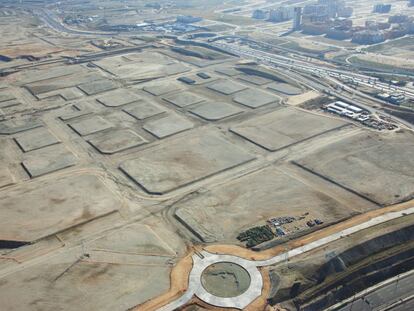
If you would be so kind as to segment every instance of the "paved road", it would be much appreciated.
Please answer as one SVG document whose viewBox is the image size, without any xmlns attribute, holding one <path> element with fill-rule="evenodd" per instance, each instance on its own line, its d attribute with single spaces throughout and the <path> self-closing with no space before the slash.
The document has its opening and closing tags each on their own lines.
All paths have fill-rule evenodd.
<svg viewBox="0 0 414 311">
<path fill-rule="evenodd" d="M 405 275 L 394 277 L 390 282 L 386 281 L 379 285 L 373 286 L 372 290 L 368 289 L 361 293 L 355 295 L 356 298 L 347 303 L 345 306 L 337 308 L 329 308 L 329 310 L 346 311 L 357 311 L 386 310 L 401 311 L 405 310 L 410 311 L 414 310 L 414 274 L 412 270 L 410 273 Z M 381 285 L 386 282 L 388 284 Z"/>
<path fill-rule="evenodd" d="M 273 257 L 267 260 L 257 261 L 252 261 L 241 258 L 235 256 L 214 254 L 203 252 L 204 258 L 200 258 L 197 254 L 193 256 L 193 268 L 190 274 L 188 289 L 184 295 L 159 309 L 159 311 L 172 311 L 185 304 L 195 295 L 204 301 L 214 306 L 242 308 L 250 303 L 260 295 L 262 283 L 261 276 L 257 275 L 257 267 L 272 265 L 285 261 L 292 257 L 297 256 L 335 241 L 352 234 L 379 224 L 414 213 L 414 207 L 412 207 L 401 211 L 391 212 L 372 218 L 365 222 L 340 231 L 310 243 Z M 201 274 L 205 268 L 212 264 L 219 262 L 232 262 L 245 268 L 251 276 L 252 280 L 250 288 L 240 296 L 232 298 L 222 298 L 214 296 L 206 292 L 201 283 Z M 407 285 L 413 282 L 404 281 L 401 285 L 401 291 L 409 287 Z M 392 289 L 387 288 L 383 293 L 389 295 L 393 294 Z M 374 304 L 378 299 L 373 296 L 370 298 Z M 363 309 L 352 309 L 355 310 L 365 310 Z"/>
<path fill-rule="evenodd" d="M 212 45 L 240 56 L 247 57 L 252 57 L 258 59 L 263 63 L 272 67 L 279 66 L 289 69 L 296 69 L 304 70 L 310 74 L 322 74 L 321 79 L 325 79 L 349 90 L 360 97 L 374 101 L 374 102 L 379 100 L 356 90 L 352 89 L 343 83 L 337 80 L 340 76 L 344 76 L 345 71 L 333 69 L 328 69 L 324 67 L 317 68 L 313 66 L 305 65 L 303 61 L 297 61 L 287 57 L 245 48 L 235 48 L 227 44 L 216 43 L 212 43 Z M 332 94 L 336 96 L 363 108 L 373 113 L 379 113 L 397 121 L 409 128 L 414 128 L 414 125 L 400 118 L 394 116 L 365 104 L 361 101 L 357 101 L 357 98 L 350 98 L 342 94 L 332 91 Z M 299 81 L 319 91 L 324 91 L 327 87 L 313 81 L 304 77 L 304 74 L 300 75 L 291 71 L 287 73 L 294 77 Z M 353 73 L 348 73 L 348 76 L 352 75 L 353 79 L 358 79 L 358 83 L 362 83 L 374 88 L 383 85 L 379 82 L 374 82 L 377 84 L 370 84 L 366 81 L 377 79 L 362 75 Z M 408 97 L 414 98 L 414 92 L 408 91 L 405 89 L 393 87 L 393 90 L 400 90 L 400 92 L 404 92 Z"/>
<path fill-rule="evenodd" d="M 48 25 L 48 26 L 56 31 L 75 35 L 99 36 L 108 36 L 116 34 L 114 33 L 106 33 L 94 31 L 83 31 L 70 28 L 59 22 L 57 17 L 50 11 L 45 9 L 34 9 L 32 10 L 34 14 L 34 15 L 38 17 Z"/>
<path fill-rule="evenodd" d="M 408 98 L 414 98 L 414 91 L 410 88 L 391 86 L 382 82 L 377 78 L 362 74 L 334 68 L 330 67 L 322 66 L 319 64 L 313 64 L 312 62 L 295 59 L 288 57 L 250 48 L 215 42 L 211 44 L 240 56 L 250 57 L 262 60 L 282 66 L 289 67 L 306 71 L 310 73 L 337 78 L 339 77 L 352 79 L 362 85 L 375 89 L 390 92 L 396 92 L 403 93 Z"/>
</svg>

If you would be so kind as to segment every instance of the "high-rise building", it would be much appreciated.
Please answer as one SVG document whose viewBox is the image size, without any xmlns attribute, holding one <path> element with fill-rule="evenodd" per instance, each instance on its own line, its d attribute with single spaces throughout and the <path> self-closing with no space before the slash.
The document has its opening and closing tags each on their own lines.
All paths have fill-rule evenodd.
<svg viewBox="0 0 414 311">
<path fill-rule="evenodd" d="M 293 8 L 291 7 L 280 7 L 276 9 L 270 11 L 269 17 L 269 21 L 276 22 L 288 21 L 289 20 L 293 18 L 294 12 Z"/>
<path fill-rule="evenodd" d="M 302 8 L 300 7 L 296 7 L 294 8 L 293 25 L 293 30 L 297 30 L 301 28 L 302 20 Z"/>
<path fill-rule="evenodd" d="M 253 11 L 252 18 L 257 19 L 266 19 L 268 14 L 268 12 L 264 10 L 258 9 Z"/>
<path fill-rule="evenodd" d="M 329 17 L 329 18 L 333 18 L 337 17 L 339 12 L 345 8 L 345 1 L 341 0 L 318 0 L 318 4 L 323 5 L 325 5 L 327 8 L 327 13 Z"/>
<path fill-rule="evenodd" d="M 389 13 L 391 10 L 391 4 L 376 4 L 375 6 L 374 4 L 373 12 L 376 13 Z"/>
</svg>

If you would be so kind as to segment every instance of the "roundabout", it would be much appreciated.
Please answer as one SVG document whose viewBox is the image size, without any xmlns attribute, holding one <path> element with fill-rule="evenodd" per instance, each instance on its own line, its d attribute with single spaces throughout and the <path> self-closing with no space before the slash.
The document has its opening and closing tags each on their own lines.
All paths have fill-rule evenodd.
<svg viewBox="0 0 414 311">
<path fill-rule="evenodd" d="M 211 265 L 204 270 L 201 276 L 201 282 L 205 290 L 211 294 L 220 297 L 226 298 L 235 297 L 241 295 L 249 288 L 251 280 L 248 272 L 242 267 L 236 264 L 229 262 L 220 262 Z"/>
<path fill-rule="evenodd" d="M 189 276 L 187 290 L 175 300 L 157 309 L 159 311 L 172 311 L 186 304 L 195 296 L 202 301 L 214 306 L 221 307 L 227 307 L 243 309 L 262 295 L 263 279 L 258 267 L 262 267 L 277 264 L 289 260 L 289 258 L 297 256 L 360 231 L 371 227 L 397 218 L 406 216 L 414 213 L 414 207 L 408 207 L 402 206 L 406 208 L 399 210 L 391 210 L 375 217 L 368 217 L 362 222 L 346 228 L 342 228 L 339 230 L 326 236 L 316 239 L 297 247 L 276 255 L 266 260 L 248 260 L 237 256 L 216 254 L 210 253 L 206 251 L 198 252 L 192 255 L 193 266 Z"/>
<path fill-rule="evenodd" d="M 222 307 L 233 307 L 241 309 L 245 307 L 261 295 L 263 280 L 260 272 L 257 267 L 255 262 L 244 259 L 236 256 L 226 255 L 216 255 L 203 251 L 201 254 L 203 258 L 196 255 L 193 256 L 194 264 L 193 269 L 190 275 L 190 284 L 197 284 L 194 293 L 201 300 L 215 306 Z M 219 289 L 217 286 L 221 280 L 222 285 L 228 287 L 218 295 Z"/>
<path fill-rule="evenodd" d="M 231 255 L 218 255 L 203 251 L 192 256 L 193 262 L 193 268 L 190 273 L 188 290 L 178 299 L 157 310 L 162 311 L 171 311 L 184 304 L 194 296 L 207 303 L 219 307 L 229 307 L 242 309 L 251 303 L 261 295 L 263 284 L 262 276 L 255 262 Z"/>
</svg>

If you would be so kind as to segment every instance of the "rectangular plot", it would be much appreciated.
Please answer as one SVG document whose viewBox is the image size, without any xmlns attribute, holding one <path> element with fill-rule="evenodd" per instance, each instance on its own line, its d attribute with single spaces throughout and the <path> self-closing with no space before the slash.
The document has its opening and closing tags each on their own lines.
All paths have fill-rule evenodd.
<svg viewBox="0 0 414 311">
<path fill-rule="evenodd" d="M 15 97 L 12 93 L 6 92 L 0 92 L 0 102 L 10 101 L 11 100 L 15 99 Z"/>
<path fill-rule="evenodd" d="M 0 239 L 4 240 L 19 241 L 34 241 L 61 231 L 71 227 L 85 222 L 115 210 L 120 204 L 119 200 L 111 192 L 96 176 L 88 175 L 76 175 L 78 176 L 63 177 L 34 184 L 26 184 L 19 186 L 11 191 L 7 196 L 0 196 L 0 235 Z"/>
<path fill-rule="evenodd" d="M 165 112 L 166 110 L 158 105 L 153 104 L 146 101 L 141 101 L 134 104 L 128 106 L 123 109 L 123 111 L 135 118 L 139 120 L 143 120 L 153 116 L 158 115 Z"/>
<path fill-rule="evenodd" d="M 242 75 L 238 78 L 240 79 L 247 82 L 257 85 L 263 85 L 272 82 L 272 80 L 267 79 L 260 76 L 252 75 L 243 74 L 245 75 Z"/>
<path fill-rule="evenodd" d="M 71 75 L 59 78 L 59 79 L 44 80 L 37 82 L 32 83 L 25 86 L 33 95 L 37 96 L 44 93 L 55 92 L 59 90 L 75 87 L 78 85 L 82 85 L 86 84 L 93 83 L 93 81 L 102 81 L 102 76 L 94 73 L 89 74 Z"/>
<path fill-rule="evenodd" d="M 329 196 L 286 174 L 281 172 L 274 167 L 270 167 L 259 171 L 248 174 L 227 183 L 210 189 L 196 196 L 191 197 L 178 203 L 175 216 L 182 222 L 197 236 L 204 242 L 223 242 L 231 240 L 236 241 L 236 236 L 247 228 L 256 226 L 259 222 L 265 223 L 268 218 L 287 216 L 301 216 L 305 211 L 310 213 L 316 218 L 322 219 L 327 223 L 351 216 L 355 212 L 351 207 L 345 206 Z"/>
<path fill-rule="evenodd" d="M 10 171 L 7 167 L 0 167 L 0 188 L 3 187 L 13 184 L 14 184 L 15 181 L 13 176 Z"/>
<path fill-rule="evenodd" d="M 290 96 L 302 94 L 303 90 L 298 87 L 285 83 L 279 83 L 275 82 L 269 85 L 268 84 L 268 88 L 279 93 L 281 93 L 285 95 Z"/>
<path fill-rule="evenodd" d="M 257 89 L 247 89 L 240 92 L 239 92 L 233 96 L 233 101 L 235 102 L 251 108 L 256 108 L 272 103 L 276 102 L 280 102 L 280 97 L 265 92 Z"/>
<path fill-rule="evenodd" d="M 340 120 L 321 116 L 299 110 L 292 108 L 283 108 L 268 114 L 251 119 L 231 128 L 231 131 L 256 144 L 270 151 L 275 151 L 310 138 L 323 133 L 343 126 L 349 124 Z"/>
<path fill-rule="evenodd" d="M 90 139 L 87 141 L 103 154 L 112 154 L 123 151 L 127 149 L 139 146 L 146 143 L 146 140 L 137 134 L 132 131 L 128 130 L 118 130 L 107 133 L 102 136 Z"/>
<path fill-rule="evenodd" d="M 98 132 L 99 132 L 110 128 L 114 126 L 109 122 L 99 116 L 93 116 L 82 120 L 76 121 L 69 123 L 69 126 L 76 132 L 81 136 L 85 136 Z"/>
<path fill-rule="evenodd" d="M 158 194 L 163 194 L 220 172 L 253 160 L 254 156 L 250 154 L 216 134 L 208 133 L 202 135 L 198 134 L 194 134 L 189 137 L 184 137 L 160 146 L 142 151 L 138 153 L 136 158 L 122 163 L 120 167 L 125 173 L 149 193 Z"/>
<path fill-rule="evenodd" d="M 173 92 L 173 91 L 177 91 L 181 89 L 177 83 L 173 83 L 169 82 L 169 83 L 158 84 L 150 85 L 144 87 L 143 90 L 155 96 L 158 96 Z"/>
<path fill-rule="evenodd" d="M 370 200 L 382 205 L 389 205 L 410 199 L 414 194 L 414 134 L 407 132 L 400 132 L 389 136 L 370 133 L 362 133 L 333 143 L 316 151 L 312 154 L 296 162 L 304 168 Z"/>
<path fill-rule="evenodd" d="M 163 99 L 170 103 L 174 104 L 174 105 L 182 108 L 188 106 L 199 103 L 205 100 L 205 99 L 199 96 L 189 92 L 180 92 L 182 93 L 173 94 L 168 96 L 164 96 Z"/>
<path fill-rule="evenodd" d="M 25 159 L 22 163 L 23 166 L 32 178 L 40 176 L 60 170 L 75 165 L 77 161 L 75 156 L 68 150 L 62 145 L 55 145 L 48 147 L 44 148 L 28 153 L 25 157 Z"/>
<path fill-rule="evenodd" d="M 215 71 L 219 73 L 227 76 L 231 76 L 232 77 L 240 74 L 240 71 L 237 70 L 233 68 L 224 68 L 222 69 L 216 69 Z"/>
<path fill-rule="evenodd" d="M 214 102 L 206 102 L 191 108 L 189 111 L 194 114 L 208 121 L 215 121 L 238 114 L 243 112 L 243 110 L 239 108 L 226 103 Z"/>
<path fill-rule="evenodd" d="M 0 108 L 7 108 L 16 106 L 21 105 L 21 101 L 20 103 L 17 99 L 11 99 L 13 100 L 9 100 L 2 102 L 0 102 Z"/>
<path fill-rule="evenodd" d="M 79 85 L 78 84 L 78 88 L 79 88 L 88 95 L 93 95 L 101 93 L 107 91 L 112 90 L 117 88 L 117 86 L 114 81 L 108 80 L 97 80 L 99 81 L 94 81 Z"/>
<path fill-rule="evenodd" d="M 16 137 L 15 136 L 15 140 L 22 150 L 26 152 L 38 149 L 59 143 L 60 141 L 45 128 L 40 128 L 28 131 Z"/>
<path fill-rule="evenodd" d="M 192 122 L 184 118 L 177 115 L 170 115 L 163 118 L 156 120 L 148 122 L 143 126 L 144 129 L 158 138 L 164 138 L 184 131 L 190 129 L 194 126 Z"/>
<path fill-rule="evenodd" d="M 43 99 L 55 96 L 59 96 L 63 97 L 67 101 L 76 99 L 81 97 L 84 95 L 82 91 L 75 87 L 69 87 L 71 88 L 67 88 L 53 91 L 36 95 L 37 99 Z"/>
<path fill-rule="evenodd" d="M 97 98 L 97 101 L 108 107 L 116 107 L 124 105 L 138 101 L 143 99 L 140 96 L 128 90 L 122 89 L 118 89 L 113 91 L 112 91 L 105 94 Z"/>
<path fill-rule="evenodd" d="M 219 80 L 207 86 L 210 89 L 225 95 L 230 95 L 245 89 L 248 87 L 233 81 L 229 80 Z"/>
<path fill-rule="evenodd" d="M 40 127 L 42 126 L 42 122 L 41 121 L 37 119 L 30 118 L 28 119 L 14 119 L 6 121 L 0 122 L 0 134 L 14 134 L 28 130 Z"/>
</svg>

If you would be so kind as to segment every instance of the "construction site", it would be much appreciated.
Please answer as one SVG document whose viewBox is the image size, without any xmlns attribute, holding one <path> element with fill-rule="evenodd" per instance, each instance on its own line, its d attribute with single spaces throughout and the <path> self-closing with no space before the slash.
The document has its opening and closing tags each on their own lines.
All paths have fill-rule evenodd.
<svg viewBox="0 0 414 311">
<path fill-rule="evenodd" d="M 217 45 L 167 34 L 157 35 L 140 25 L 138 34 L 112 33 L 121 25 L 108 13 L 105 28 L 94 16 L 95 6 L 88 7 L 90 17 L 72 16 L 64 21 L 49 1 L 45 12 L 30 0 L 21 9 L 12 4 L 0 5 L 0 23 L 2 48 L 0 53 L 10 60 L 0 60 L 0 303 L 3 310 L 116 310 L 159 311 L 180 310 L 351 310 L 366 310 L 366 300 L 377 310 L 411 310 L 414 294 L 411 285 L 413 263 L 414 141 L 413 124 L 386 112 L 386 105 L 344 87 L 338 92 L 339 80 L 312 77 L 308 74 L 245 57 Z M 178 27 L 192 16 L 193 8 L 171 21 L 163 21 L 163 30 Z M 142 8 L 142 13 L 159 11 L 151 4 Z M 207 20 L 194 22 L 205 31 Z M 185 27 L 185 32 L 205 33 Z M 59 4 L 58 9 L 64 10 L 68 4 Z M 388 285 L 397 288 L 391 295 Z M 107 0 L 102 5 L 116 5 Z"/>
</svg>

